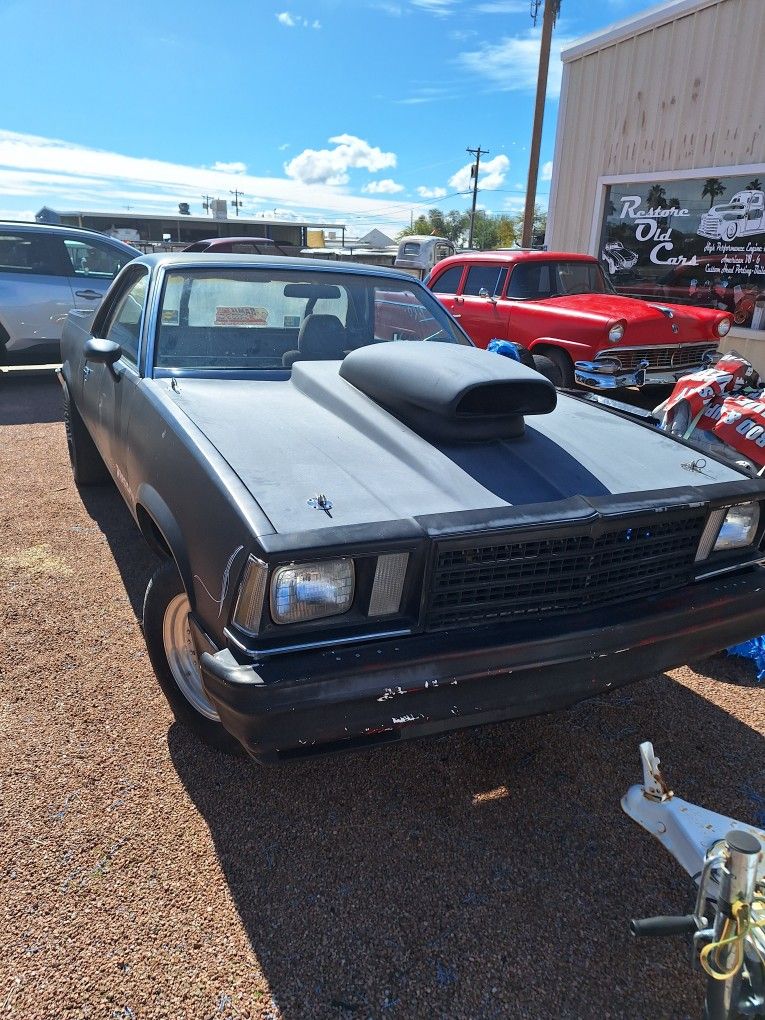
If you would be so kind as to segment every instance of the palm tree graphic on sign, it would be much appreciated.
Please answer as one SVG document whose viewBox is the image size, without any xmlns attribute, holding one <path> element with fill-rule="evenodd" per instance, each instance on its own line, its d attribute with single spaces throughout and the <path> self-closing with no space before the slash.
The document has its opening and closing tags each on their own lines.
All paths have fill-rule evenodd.
<svg viewBox="0 0 765 1020">
<path fill-rule="evenodd" d="M 716 197 L 721 196 L 727 189 L 719 178 L 711 177 L 705 180 L 701 194 L 702 198 L 709 195 L 710 201 L 710 209 L 713 205 Z"/>
<path fill-rule="evenodd" d="M 655 184 L 649 189 L 646 200 L 649 208 L 662 208 L 666 200 L 666 191 L 663 186 Z"/>
</svg>

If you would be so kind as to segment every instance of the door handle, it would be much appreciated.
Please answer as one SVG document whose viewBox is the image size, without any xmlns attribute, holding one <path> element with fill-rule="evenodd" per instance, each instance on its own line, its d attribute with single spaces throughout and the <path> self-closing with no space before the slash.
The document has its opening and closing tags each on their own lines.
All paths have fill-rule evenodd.
<svg viewBox="0 0 765 1020">
<path fill-rule="evenodd" d="M 461 314 L 457 313 L 453 313 L 452 316 L 455 319 L 461 319 Z"/>
<path fill-rule="evenodd" d="M 101 298 L 102 294 L 91 289 L 86 290 L 79 290 L 75 291 L 75 295 L 79 297 L 84 298 L 88 300 L 96 300 Z"/>
</svg>

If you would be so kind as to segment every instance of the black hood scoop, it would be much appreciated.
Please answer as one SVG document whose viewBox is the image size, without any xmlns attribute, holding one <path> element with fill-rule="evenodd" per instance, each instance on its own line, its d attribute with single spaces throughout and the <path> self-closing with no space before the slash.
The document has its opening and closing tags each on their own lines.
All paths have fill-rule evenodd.
<svg viewBox="0 0 765 1020">
<path fill-rule="evenodd" d="M 420 434 L 430 439 L 449 441 L 482 441 L 517 437 L 524 433 L 524 415 L 547 414 L 556 407 L 557 393 L 552 383 L 540 374 L 513 360 L 477 348 L 436 342 L 386 342 L 357 349 L 346 356 L 340 368 L 340 376 Z"/>
</svg>

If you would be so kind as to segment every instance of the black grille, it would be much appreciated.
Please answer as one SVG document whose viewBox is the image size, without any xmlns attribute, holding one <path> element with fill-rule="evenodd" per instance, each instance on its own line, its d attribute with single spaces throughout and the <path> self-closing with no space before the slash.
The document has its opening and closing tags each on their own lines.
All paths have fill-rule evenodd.
<svg viewBox="0 0 765 1020">
<path fill-rule="evenodd" d="M 442 544 L 438 547 L 428 609 L 427 625 L 431 630 L 467 623 L 488 622 L 497 618 L 557 614 L 587 609 L 661 593 L 690 583 L 696 550 L 705 521 L 705 512 L 657 515 L 657 519 L 637 523 L 625 522 L 598 535 L 562 532 L 549 537 L 514 541 L 512 536 L 489 543 Z"/>
<path fill-rule="evenodd" d="M 616 358 L 624 371 L 635 371 L 641 361 L 647 361 L 649 370 L 675 370 L 702 366 L 703 352 L 716 350 L 714 343 L 674 346 L 659 346 L 640 349 L 615 349 L 601 353 L 598 357 L 611 359 Z"/>
</svg>

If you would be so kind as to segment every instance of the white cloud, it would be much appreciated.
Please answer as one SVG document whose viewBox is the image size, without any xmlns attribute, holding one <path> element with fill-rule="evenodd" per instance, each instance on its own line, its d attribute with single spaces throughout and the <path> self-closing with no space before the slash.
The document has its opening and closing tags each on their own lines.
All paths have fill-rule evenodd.
<svg viewBox="0 0 765 1020">
<path fill-rule="evenodd" d="M 0 130 L 0 204 L 9 209 L 27 210 L 32 204 L 64 209 L 123 212 L 127 204 L 137 212 L 176 214 L 178 201 L 189 201 L 195 214 L 201 213 L 201 195 L 228 198 L 232 182 L 231 173 L 204 167 L 197 167 L 94 149 L 61 140 Z M 393 228 L 398 229 L 400 206 L 383 197 L 353 195 L 331 186 L 281 177 L 262 177 L 244 173 L 235 175 L 237 186 L 247 195 L 247 207 L 279 208 L 301 218 L 326 220 L 368 217 L 377 225 L 387 216 Z M 396 156 L 370 149 L 367 162 L 388 164 Z M 337 136 L 345 143 L 352 136 Z"/>
<path fill-rule="evenodd" d="M 321 24 L 316 18 L 312 21 L 302 16 L 294 15 L 287 11 L 275 14 L 277 21 L 284 26 L 289 28 L 296 27 L 310 28 L 316 30 L 321 29 Z"/>
<path fill-rule="evenodd" d="M 529 5 L 528 0 L 488 0 L 488 2 L 478 3 L 473 9 L 476 13 L 495 14 L 506 14 L 527 13 L 529 9 Z"/>
<path fill-rule="evenodd" d="M 442 187 L 435 186 L 437 187 L 418 186 L 416 190 L 419 195 L 424 199 L 435 199 L 445 197 L 447 193 L 447 189 Z"/>
<path fill-rule="evenodd" d="M 283 143 L 278 146 L 278 150 L 280 151 L 284 151 L 288 148 L 290 147 L 290 143 Z"/>
<path fill-rule="evenodd" d="M 551 160 L 545 162 L 542 167 L 541 176 L 541 181 L 551 181 L 552 177 L 553 164 Z"/>
<path fill-rule="evenodd" d="M 224 173 L 239 174 L 244 174 L 247 170 L 247 166 L 245 163 L 236 161 L 234 162 L 228 162 L 216 161 L 211 167 L 210 169 Z"/>
<path fill-rule="evenodd" d="M 495 190 L 503 184 L 511 163 L 506 155 L 500 154 L 489 160 L 484 161 L 479 164 L 479 188 L 483 190 Z M 451 188 L 457 191 L 464 192 L 470 190 L 472 186 L 471 169 L 472 163 L 468 163 L 457 171 L 448 181 Z"/>
<path fill-rule="evenodd" d="M 372 181 L 363 186 L 361 190 L 366 193 L 373 194 L 392 194 L 400 192 L 404 190 L 404 186 L 394 181 L 393 179 L 388 178 Z"/>
<path fill-rule="evenodd" d="M 457 0 L 410 0 L 414 7 L 442 17 L 453 13 L 456 5 Z"/>
<path fill-rule="evenodd" d="M 283 166 L 288 177 L 306 184 L 319 184 L 331 186 L 345 184 L 349 179 L 348 170 L 352 168 L 364 168 L 373 173 L 396 165 L 397 159 L 395 153 L 382 151 L 379 147 L 371 146 L 364 140 L 349 134 L 341 134 L 328 139 L 336 148 L 318 150 L 306 149 Z"/>
<path fill-rule="evenodd" d="M 533 91 L 536 87 L 538 69 L 541 29 L 535 28 L 517 36 L 505 37 L 496 43 L 485 43 L 478 50 L 462 52 L 457 60 L 465 70 L 487 79 L 499 89 L 510 91 Z M 548 75 L 547 92 L 548 97 L 559 96 L 562 70 L 560 52 L 575 40 L 571 38 L 553 36 Z"/>
</svg>

